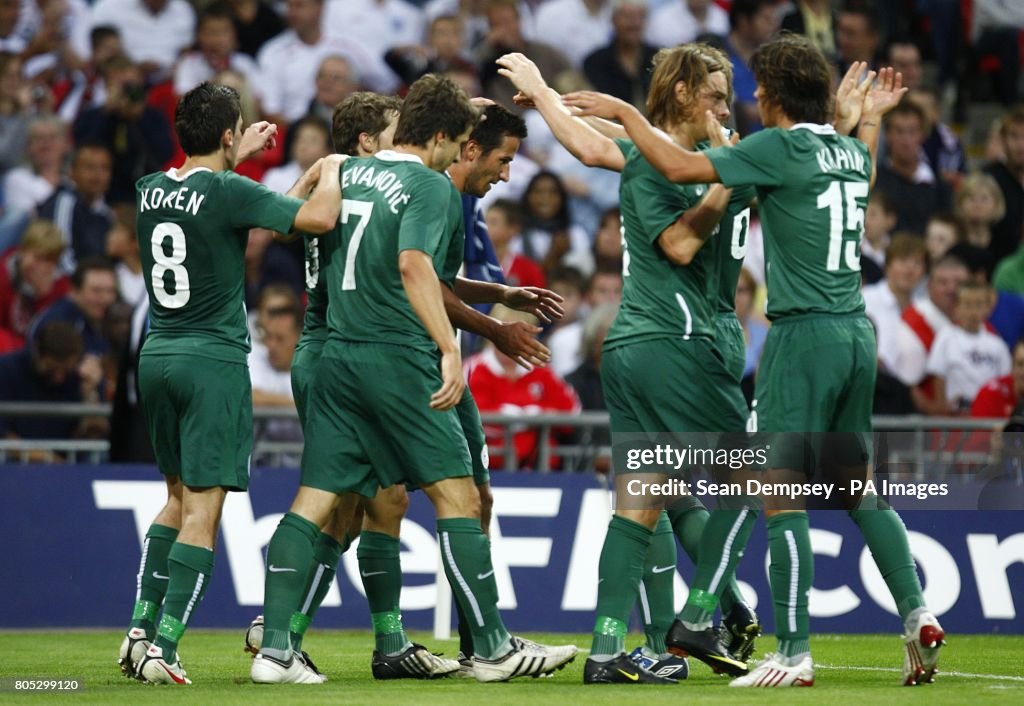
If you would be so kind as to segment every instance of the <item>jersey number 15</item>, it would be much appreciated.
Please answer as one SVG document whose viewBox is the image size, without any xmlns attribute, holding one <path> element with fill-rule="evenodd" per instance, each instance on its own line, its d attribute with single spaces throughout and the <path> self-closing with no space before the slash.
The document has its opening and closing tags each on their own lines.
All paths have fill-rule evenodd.
<svg viewBox="0 0 1024 706">
<path fill-rule="evenodd" d="M 864 208 L 859 205 L 857 199 L 866 199 L 869 189 L 868 182 L 848 182 L 832 181 L 828 188 L 817 197 L 817 209 L 829 208 L 829 243 L 826 266 L 826 270 L 830 272 L 839 271 L 844 263 L 847 270 L 860 271 L 860 255 L 859 248 L 865 220 Z M 844 234 L 850 235 L 848 239 L 844 240 Z"/>
</svg>

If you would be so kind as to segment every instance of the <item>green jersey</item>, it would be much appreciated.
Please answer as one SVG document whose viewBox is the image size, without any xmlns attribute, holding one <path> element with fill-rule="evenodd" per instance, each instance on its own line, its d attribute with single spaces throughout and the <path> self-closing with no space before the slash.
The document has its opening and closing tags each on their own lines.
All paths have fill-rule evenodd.
<svg viewBox="0 0 1024 706">
<path fill-rule="evenodd" d="M 150 330 L 142 353 L 153 354 L 193 354 L 230 362 L 245 362 L 250 347 L 244 299 L 244 257 L 249 229 L 254 226 L 289 233 L 303 201 L 276 193 L 258 183 L 229 171 L 214 172 L 203 167 L 179 175 L 175 169 L 144 176 L 137 183 L 137 229 L 140 257 L 150 301 Z"/>
<path fill-rule="evenodd" d="M 711 149 L 705 152 L 726 186 L 755 185 L 765 240 L 765 264 L 768 293 L 768 318 L 810 313 L 838 314 L 863 312 L 864 308 L 860 290 L 860 246 L 871 173 L 871 158 L 866 146 L 858 140 L 837 134 L 831 126 L 803 123 L 788 129 L 768 128 L 740 141 L 736 146 Z"/>
<path fill-rule="evenodd" d="M 713 305 L 717 313 L 735 313 L 735 293 L 740 272 L 747 249 L 747 239 L 749 230 L 750 204 L 757 194 L 753 186 L 740 186 L 733 189 L 729 202 L 718 225 L 704 248 L 709 250 L 713 260 L 718 265 L 718 284 L 717 291 L 711 293 L 715 300 Z M 704 141 L 697 145 L 698 151 L 705 151 L 711 148 L 710 142 Z"/>
<path fill-rule="evenodd" d="M 667 180 L 648 162 L 629 140 L 615 140 L 626 159 L 620 186 L 620 204 L 622 215 L 623 261 L 623 295 L 619 312 L 609 332 L 604 345 L 607 349 L 648 339 L 701 337 L 714 338 L 712 317 L 714 310 L 708 294 L 715 289 L 717 271 L 708 254 L 702 249 L 688 266 L 675 265 L 664 254 L 656 242 L 662 232 L 676 221 L 681 214 L 698 203 L 707 189 L 706 185 L 677 185 Z"/>
<path fill-rule="evenodd" d="M 327 322 L 328 298 L 325 267 L 328 263 L 322 256 L 321 239 L 317 237 L 306 235 L 304 241 L 305 281 L 306 286 L 307 304 L 303 322 L 302 341 L 318 340 L 325 341 L 328 333 Z"/>
<path fill-rule="evenodd" d="M 460 259 L 464 246 L 464 227 L 458 195 L 447 177 L 428 168 L 416 156 L 383 150 L 370 158 L 349 158 L 342 166 L 342 210 L 339 224 L 334 233 L 320 240 L 321 256 L 327 264 L 327 279 L 329 340 L 398 344 L 427 351 L 436 351 L 436 346 L 413 309 L 404 290 L 398 264 L 400 251 L 409 249 L 422 251 L 430 256 L 439 279 L 448 276 L 453 257 Z"/>
</svg>

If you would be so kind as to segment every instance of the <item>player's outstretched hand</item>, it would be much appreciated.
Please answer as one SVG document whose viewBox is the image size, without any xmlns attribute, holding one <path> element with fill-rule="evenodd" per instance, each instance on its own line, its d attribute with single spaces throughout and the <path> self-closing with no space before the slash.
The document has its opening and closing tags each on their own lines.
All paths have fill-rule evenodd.
<svg viewBox="0 0 1024 706">
<path fill-rule="evenodd" d="M 907 93 L 908 88 L 903 86 L 902 74 L 891 67 L 886 67 L 879 70 L 877 81 L 866 93 L 863 100 L 863 114 L 865 118 L 879 119 L 898 105 L 903 96 Z"/>
<path fill-rule="evenodd" d="M 249 126 L 243 134 L 238 148 L 236 164 L 239 164 L 262 151 L 272 149 L 276 144 L 276 134 L 278 129 L 276 125 L 265 121 L 259 121 Z"/>
<path fill-rule="evenodd" d="M 543 329 L 523 321 L 502 322 L 502 324 L 490 339 L 501 352 L 513 359 L 521 366 L 527 370 L 531 370 L 536 366 L 546 366 L 551 360 L 550 350 L 535 338 Z"/>
<path fill-rule="evenodd" d="M 525 109 L 531 109 L 536 108 L 535 102 L 520 91 L 518 91 L 513 97 L 513 103 L 518 106 Z"/>
<path fill-rule="evenodd" d="M 460 402 L 464 391 L 465 381 L 460 353 L 457 346 L 451 351 L 443 354 L 441 360 L 441 371 L 443 383 L 440 389 L 432 395 L 430 403 L 431 408 L 438 411 L 445 411 L 454 407 Z"/>
<path fill-rule="evenodd" d="M 526 98 L 532 102 L 539 93 L 547 89 L 548 87 L 535 63 L 521 53 L 510 53 L 495 60 L 499 67 L 498 73 L 511 80 L 520 93 Z"/>
<path fill-rule="evenodd" d="M 854 61 L 851 65 L 837 88 L 834 126 L 840 134 L 848 135 L 860 120 L 864 98 L 871 86 L 876 76 L 876 72 L 867 70 L 867 62 Z"/>
<path fill-rule="evenodd" d="M 562 96 L 563 102 L 567 106 L 579 109 L 578 115 L 585 116 L 590 115 L 610 120 L 615 120 L 621 122 L 622 116 L 632 108 L 628 103 L 612 96 L 603 93 L 592 91 L 577 91 Z"/>
<path fill-rule="evenodd" d="M 502 303 L 509 308 L 531 314 L 547 324 L 564 317 L 564 310 L 562 306 L 564 298 L 553 291 L 537 287 L 508 287 L 504 292 Z"/>
</svg>

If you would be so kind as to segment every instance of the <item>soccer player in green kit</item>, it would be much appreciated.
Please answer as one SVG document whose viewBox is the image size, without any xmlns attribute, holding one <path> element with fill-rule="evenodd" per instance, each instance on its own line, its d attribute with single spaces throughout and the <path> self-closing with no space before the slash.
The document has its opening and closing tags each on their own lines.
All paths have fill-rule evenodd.
<svg viewBox="0 0 1024 706">
<path fill-rule="evenodd" d="M 257 683 L 315 682 L 293 656 L 288 627 L 292 612 L 305 586 L 317 534 L 340 500 L 350 518 L 355 494 L 373 498 L 379 488 L 406 482 L 418 484 L 435 506 L 446 574 L 466 615 L 471 616 L 474 641 L 474 676 L 483 682 L 550 673 L 574 658 L 576 647 L 548 648 L 509 635 L 496 611 L 497 594 L 487 543 L 480 526 L 480 494 L 474 486 L 467 442 L 455 407 L 462 397 L 464 382 L 458 347 L 444 307 L 439 277 L 457 271 L 463 253 L 461 204 L 451 182 L 440 173 L 454 161 L 477 116 L 463 93 L 452 81 L 430 75 L 415 82 L 405 100 L 394 140 L 396 148 L 364 160 L 349 160 L 343 170 L 344 195 L 340 234 L 324 240 L 322 256 L 328 260 L 329 336 L 317 369 L 309 411 L 309 430 L 300 489 L 289 513 L 282 520 L 268 550 L 265 636 L 251 670 Z"/>
<path fill-rule="evenodd" d="M 559 140 L 584 163 L 622 172 L 621 199 L 624 244 L 622 309 L 606 340 L 601 371 L 614 432 L 742 432 L 747 412 L 737 381 L 714 350 L 720 253 L 703 247 L 731 203 L 738 213 L 741 198 L 749 203 L 752 193 L 732 194 L 719 186 L 678 189 L 653 170 L 627 139 L 616 139 L 570 115 L 555 92 L 547 87 L 534 64 L 519 53 L 499 58 L 500 71 L 538 108 Z M 664 513 L 656 504 L 648 508 L 623 507 L 622 494 L 602 550 L 594 642 L 584 675 L 585 683 L 673 683 L 670 677 L 686 677 L 686 663 L 666 653 L 664 638 L 674 616 L 672 583 L 676 561 L 674 532 L 696 564 L 696 551 L 708 512 L 696 498 L 679 498 Z M 691 148 L 709 138 L 704 112 L 711 109 L 721 120 L 729 116 L 731 67 L 723 53 L 706 45 L 693 44 L 662 50 L 654 60 L 652 86 L 647 105 L 653 121 L 672 139 Z M 624 653 L 624 637 L 629 614 L 639 595 L 648 643 L 633 655 L 635 666 Z M 755 617 L 731 581 L 732 607 L 743 613 L 743 644 L 751 644 L 758 631 Z M 684 396 L 674 390 L 672 381 L 690 391 Z M 617 486 L 623 481 L 625 469 L 617 467 Z M 732 233 L 716 236 L 732 243 Z M 742 661 L 729 659 L 742 672 Z M 711 138 L 723 142 L 721 130 Z"/>
<path fill-rule="evenodd" d="M 375 498 L 361 500 L 359 509 L 350 527 L 339 527 L 333 518 L 318 537 L 310 582 L 290 625 L 293 650 L 315 669 L 308 655 L 301 650 L 303 636 L 334 579 L 340 555 L 358 535 L 360 571 L 376 626 L 388 619 L 388 632 L 379 633 L 370 669 L 376 679 L 433 678 L 471 665 L 472 652 L 467 619 L 460 615 L 463 663 L 438 657 L 420 645 L 409 642 L 396 617 L 401 586 L 399 528 L 409 502 L 403 485 L 399 484 L 379 490 Z M 447 170 L 459 192 L 482 197 L 494 183 L 508 179 L 510 165 L 526 132 L 524 121 L 498 105 L 486 105 L 481 119 L 462 148 L 460 159 Z M 349 156 L 368 157 L 383 149 L 391 149 L 401 103 L 399 99 L 365 92 L 352 95 L 337 107 L 332 120 L 335 149 Z M 301 422 L 306 423 L 306 408 L 315 367 L 327 337 L 325 260 L 320 257 L 320 239 L 306 239 L 306 257 L 308 305 L 304 330 L 292 368 L 292 380 Z M 442 289 L 447 312 L 454 325 L 494 340 L 501 350 L 526 366 L 546 364 L 550 352 L 534 338 L 541 329 L 522 322 L 502 323 L 465 305 L 448 285 Z M 546 320 L 560 316 L 559 297 L 546 290 L 478 284 L 458 277 L 456 284 L 463 295 L 476 293 L 479 299 L 498 300 Z M 457 408 L 472 456 L 474 479 L 481 496 L 482 525 L 486 534 L 491 504 L 483 432 L 474 401 L 467 390 Z M 256 654 L 261 647 L 264 627 L 263 616 L 257 618 L 246 633 L 246 649 Z M 445 280 L 455 279 L 455 271 L 445 274 Z"/>
<path fill-rule="evenodd" d="M 759 48 L 752 57 L 760 114 L 767 128 L 732 147 L 696 154 L 666 142 L 632 106 L 607 96 L 586 92 L 568 95 L 565 102 L 589 114 L 620 121 L 649 160 L 672 181 L 756 186 L 765 236 L 769 318 L 773 321 L 758 377 L 751 426 L 772 436 L 767 482 L 794 483 L 804 481 L 801 432 L 844 432 L 847 443 L 833 449 L 840 469 L 859 468 L 861 478 L 872 474 L 867 440 L 877 359 L 874 331 L 866 318 L 860 293 L 859 246 L 867 197 L 873 178 L 880 118 L 897 104 L 905 91 L 898 74 L 884 68 L 875 87 L 864 90 L 859 140 L 838 135 L 828 121 L 831 79 L 827 61 L 806 38 L 788 34 Z M 771 557 L 770 575 L 779 648 L 749 674 L 731 682 L 740 687 L 811 686 L 815 681 L 810 654 L 807 595 L 813 579 L 813 563 L 806 510 L 766 503 Z M 880 497 L 866 494 L 849 510 L 893 596 L 904 625 L 904 684 L 932 682 L 945 633 L 926 607 L 902 520 Z M 668 643 L 684 650 L 709 626 L 715 594 L 692 588 L 686 607 L 669 633 Z M 727 567 L 748 540 L 753 518 L 738 517 L 725 532 L 706 530 L 700 553 Z"/>
<path fill-rule="evenodd" d="M 141 353 L 138 381 L 157 463 L 167 482 L 168 500 L 146 535 L 132 620 L 121 649 L 120 662 L 125 673 L 153 683 L 189 684 L 175 649 L 208 585 L 214 558 L 213 549 L 226 492 L 247 489 L 252 436 L 251 388 L 246 361 L 249 346 L 243 292 L 245 247 L 250 227 L 324 232 L 334 227 L 339 211 L 338 159 L 324 159 L 308 171 L 291 191 L 304 196 L 315 184 L 318 192 L 307 201 L 276 193 L 231 171 L 236 164 L 262 150 L 273 138 L 276 126 L 257 122 L 243 134 L 238 95 L 233 89 L 204 83 L 183 96 L 176 107 L 175 130 L 187 158 L 182 167 L 142 177 L 137 184 L 137 230 L 150 304 L 151 329 Z"/>
</svg>

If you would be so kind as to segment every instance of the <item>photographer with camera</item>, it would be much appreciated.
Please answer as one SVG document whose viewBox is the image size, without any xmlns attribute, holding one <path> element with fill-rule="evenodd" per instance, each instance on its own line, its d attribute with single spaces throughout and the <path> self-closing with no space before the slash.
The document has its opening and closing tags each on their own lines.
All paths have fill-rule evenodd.
<svg viewBox="0 0 1024 706">
<path fill-rule="evenodd" d="M 106 201 L 111 204 L 135 201 L 135 183 L 141 176 L 161 169 L 173 154 L 173 145 L 170 129 L 166 119 L 158 110 L 146 104 L 147 91 L 142 68 L 124 56 L 117 56 L 104 63 L 101 69 L 107 92 L 105 104 L 83 111 L 74 123 L 73 132 L 75 144 L 87 141 L 105 145 L 113 154 L 113 169 Z"/>
</svg>

